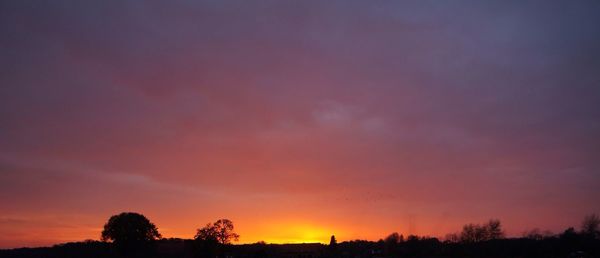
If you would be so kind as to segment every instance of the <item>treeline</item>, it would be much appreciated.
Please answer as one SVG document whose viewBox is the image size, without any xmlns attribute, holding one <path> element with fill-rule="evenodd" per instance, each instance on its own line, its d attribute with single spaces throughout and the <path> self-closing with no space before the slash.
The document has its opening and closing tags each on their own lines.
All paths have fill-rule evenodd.
<svg viewBox="0 0 600 258">
<path fill-rule="evenodd" d="M 597 215 L 593 214 L 585 217 L 582 222 L 580 230 L 571 227 L 558 234 L 554 234 L 548 231 L 543 231 L 536 229 L 523 232 L 522 236 L 517 238 L 507 238 L 499 219 L 490 219 L 487 223 L 477 224 L 472 223 L 464 225 L 461 232 L 447 234 L 443 240 L 433 237 L 422 237 L 411 235 L 405 238 L 402 234 L 393 233 L 378 241 L 376 250 L 381 250 L 383 257 L 600 257 L 600 219 Z M 350 244 L 360 245 L 360 241 L 355 243 L 351 241 Z"/>
<path fill-rule="evenodd" d="M 45 248 L 24 248 L 0 251 L 0 258 L 76 258 L 81 257 L 96 258 L 133 258 L 137 257 L 160 258 L 338 258 L 437 257 L 600 257 L 600 219 L 596 214 L 585 217 L 579 229 L 569 228 L 558 234 L 533 229 L 522 233 L 522 237 L 507 239 L 500 220 L 493 219 L 481 224 L 465 224 L 460 232 L 448 234 L 444 239 L 411 235 L 407 236 L 397 233 L 392 233 L 378 241 L 355 240 L 338 243 L 333 235 L 329 244 L 268 244 L 261 242 L 253 244 L 232 245 L 240 237 L 234 230 L 233 221 L 222 219 L 198 229 L 194 239 L 187 240 L 162 237 L 155 225 L 142 215 L 137 213 L 122 213 L 111 217 L 105 225 L 101 235 L 101 241 L 88 240 L 83 242 L 61 244 Z"/>
</svg>

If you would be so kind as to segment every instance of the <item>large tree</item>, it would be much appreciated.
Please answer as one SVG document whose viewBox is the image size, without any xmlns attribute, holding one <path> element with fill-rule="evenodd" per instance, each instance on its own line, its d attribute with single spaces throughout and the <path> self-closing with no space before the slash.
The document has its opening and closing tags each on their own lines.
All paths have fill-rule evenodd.
<svg viewBox="0 0 600 258">
<path fill-rule="evenodd" d="M 109 242 L 113 242 L 120 251 L 127 252 L 134 251 L 145 246 L 152 241 L 160 238 L 161 236 L 156 226 L 152 223 L 142 214 L 130 212 L 124 212 L 120 214 L 112 216 L 104 226 L 104 228 L 101 234 L 101 240 Z"/>
<path fill-rule="evenodd" d="M 224 250 L 231 241 L 238 241 L 239 236 L 234 230 L 233 222 L 227 219 L 222 219 L 212 223 L 208 223 L 205 227 L 198 229 L 194 238 L 195 240 L 195 257 L 204 258 L 214 258 L 217 254 L 221 254 L 226 250 Z"/>
</svg>

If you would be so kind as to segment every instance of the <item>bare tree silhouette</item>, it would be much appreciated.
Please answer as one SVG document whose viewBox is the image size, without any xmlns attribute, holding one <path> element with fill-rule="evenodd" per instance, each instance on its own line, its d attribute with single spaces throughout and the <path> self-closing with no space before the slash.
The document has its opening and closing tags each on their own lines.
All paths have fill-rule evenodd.
<svg viewBox="0 0 600 258">
<path fill-rule="evenodd" d="M 504 233 L 501 226 L 501 222 L 496 219 L 490 219 L 485 225 L 473 224 L 471 223 L 463 226 L 463 231 L 461 232 L 460 239 L 462 242 L 471 243 L 492 240 L 504 238 Z"/>
<path fill-rule="evenodd" d="M 600 237 L 600 217 L 595 214 L 591 214 L 586 216 L 582 222 L 581 228 L 581 232 L 586 235 L 595 238 Z"/>
<path fill-rule="evenodd" d="M 460 237 L 458 233 L 447 233 L 444 238 L 446 243 L 456 243 L 460 242 Z"/>
<path fill-rule="evenodd" d="M 488 224 L 484 225 L 486 232 L 486 240 L 491 240 L 504 238 L 505 233 L 503 231 L 501 227 L 501 223 L 500 220 L 496 219 L 491 219 L 486 223 Z"/>
</svg>

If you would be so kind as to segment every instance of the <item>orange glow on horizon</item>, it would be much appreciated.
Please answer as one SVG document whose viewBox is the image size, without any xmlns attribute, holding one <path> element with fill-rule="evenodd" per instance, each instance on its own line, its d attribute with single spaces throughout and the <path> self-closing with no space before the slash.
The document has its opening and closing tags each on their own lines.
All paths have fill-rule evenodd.
<svg viewBox="0 0 600 258">
<path fill-rule="evenodd" d="M 263 232 L 249 232 L 249 236 L 244 238 L 243 235 L 239 243 L 255 243 L 259 241 L 263 241 L 267 243 L 275 243 L 279 244 L 288 243 L 321 243 L 325 244 L 329 242 L 331 235 L 335 235 L 336 232 L 327 228 L 313 224 L 304 222 L 294 222 L 290 223 L 274 223 L 266 227 Z"/>
</svg>

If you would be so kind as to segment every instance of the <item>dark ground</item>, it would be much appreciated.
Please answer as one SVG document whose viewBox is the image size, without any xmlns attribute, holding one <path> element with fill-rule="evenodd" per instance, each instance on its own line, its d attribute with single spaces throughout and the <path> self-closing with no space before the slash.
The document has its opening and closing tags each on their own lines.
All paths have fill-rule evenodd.
<svg viewBox="0 0 600 258">
<path fill-rule="evenodd" d="M 521 238 L 500 239 L 476 243 L 457 243 L 441 242 L 435 238 L 415 238 L 398 243 L 363 241 L 359 240 L 340 243 L 334 246 L 319 244 L 266 244 L 262 243 L 237 245 L 221 246 L 214 256 L 229 258 L 371 258 L 398 257 L 543 257 L 547 258 L 558 257 L 600 257 L 600 239 L 594 238 L 588 238 L 578 235 L 550 237 L 537 240 Z M 195 241 L 179 239 L 164 239 L 158 241 L 150 248 L 145 249 L 143 255 L 130 255 L 126 256 L 119 254 L 111 244 L 97 241 L 91 241 L 61 244 L 52 247 L 34 248 L 22 248 L 6 250 L 0 250 L 0 257 L 5 258 L 106 258 L 137 257 L 180 258 L 207 257 L 206 252 L 201 251 Z"/>
</svg>

